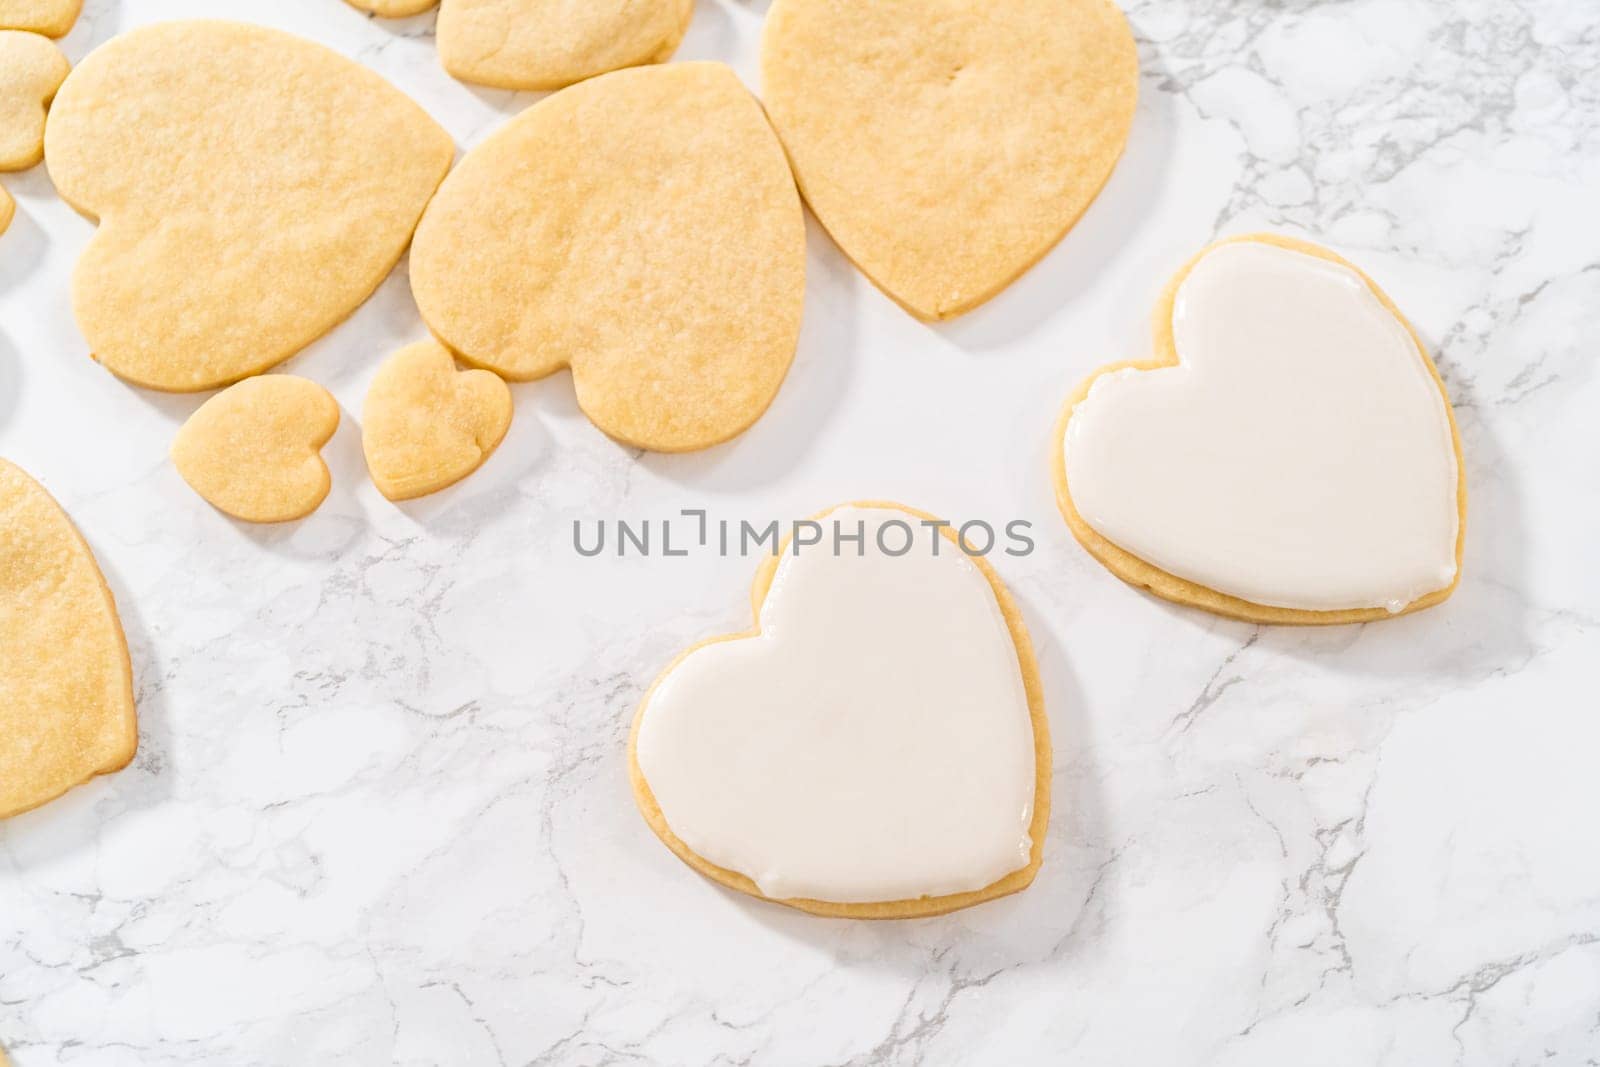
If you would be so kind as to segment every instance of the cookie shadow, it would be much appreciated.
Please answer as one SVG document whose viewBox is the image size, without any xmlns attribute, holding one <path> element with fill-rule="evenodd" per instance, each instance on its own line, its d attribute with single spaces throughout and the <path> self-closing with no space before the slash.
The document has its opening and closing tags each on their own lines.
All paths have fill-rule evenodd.
<svg viewBox="0 0 1600 1067">
<path fill-rule="evenodd" d="M 67 35 L 56 42 L 75 67 L 89 53 L 121 32 L 123 7 L 127 0 L 86 0 L 78 18 Z"/>
<path fill-rule="evenodd" d="M 414 303 L 409 278 L 410 253 L 409 247 L 369 295 L 340 321 L 262 373 L 288 373 L 313 380 L 333 392 L 359 389 L 362 397 L 381 363 L 403 347 L 430 336 Z M 348 411 L 342 411 L 341 420 L 348 418 Z"/>
<path fill-rule="evenodd" d="M 22 364 L 15 346 L 4 332 L 0 330 L 0 432 L 4 429 L 17 409 L 22 387 Z"/>
<path fill-rule="evenodd" d="M 721 888 L 728 899 L 770 930 L 791 940 L 825 948 L 842 970 L 887 972 L 901 978 L 907 995 L 931 974 L 944 974 L 952 984 L 983 980 L 1007 970 L 1049 966 L 1094 943 L 1083 931 L 1097 928 L 1106 912 L 1107 872 L 1114 857 L 1108 841 L 1103 790 L 1094 770 L 1096 759 L 1082 689 L 1045 616 L 1048 604 L 1036 602 L 1012 589 L 1030 631 L 1045 697 L 1053 754 L 1051 812 L 1041 867 L 1032 885 L 1018 893 L 946 915 L 927 918 L 865 922 L 818 917 Z"/>
<path fill-rule="evenodd" d="M 1031 268 L 985 304 L 949 322 L 929 326 L 965 351 L 978 352 L 1012 345 L 1025 340 L 1039 325 L 1082 297 L 1131 243 L 1130 236 L 1149 218 L 1168 178 L 1178 122 L 1173 97 L 1157 88 L 1170 77 L 1159 50 L 1139 32 L 1137 24 L 1130 21 L 1139 49 L 1140 87 L 1136 110 L 1124 152 L 1102 189 L 1068 233 Z"/>
<path fill-rule="evenodd" d="M 739 66 L 734 58 L 740 55 L 740 36 L 726 7 L 715 0 L 695 0 L 693 15 L 683 39 L 668 62 L 712 60 Z"/>
<path fill-rule="evenodd" d="M 0 236 L 0 293 L 8 292 L 18 286 L 44 262 L 48 241 L 44 230 L 25 209 L 21 198 L 16 200 L 15 213 L 9 226 Z M 3 183 L 7 192 L 14 194 L 24 185 L 34 185 L 31 175 L 18 181 L 19 175 L 7 174 Z M 33 170 L 42 174 L 42 166 Z"/>
<path fill-rule="evenodd" d="M 172 673 L 161 657 L 158 643 L 144 616 L 141 606 L 115 563 L 104 552 L 97 552 L 96 557 L 115 600 L 127 642 L 134 675 L 136 706 L 139 722 L 139 749 L 128 771 L 136 772 L 129 780 L 130 790 L 118 785 L 119 799 L 131 794 L 130 808 L 152 808 L 172 794 L 173 778 L 171 768 L 175 761 L 174 729 L 167 685 Z"/>
<path fill-rule="evenodd" d="M 753 426 L 728 442 L 699 451 L 683 453 L 642 453 L 637 462 L 655 475 L 686 488 L 725 491 L 748 490 L 765 486 L 799 465 L 836 412 L 859 357 L 857 333 L 857 281 L 855 270 L 825 235 L 807 211 L 807 272 L 804 314 L 795 357 L 769 408 Z"/>
<path fill-rule="evenodd" d="M 139 386 L 120 378 L 102 365 L 101 369 L 132 397 L 160 415 L 170 428 L 168 443 L 187 419 L 203 404 L 221 390 L 212 390 L 194 393 L 171 393 L 154 390 Z M 88 357 L 98 365 L 92 354 Z"/>
<path fill-rule="evenodd" d="M 457 79 L 447 73 L 457 84 L 475 98 L 485 107 L 495 112 L 503 119 L 510 119 L 551 94 L 551 91 L 506 89 L 475 84 Z M 458 147 L 461 152 L 469 151 L 484 139 L 501 129 L 504 123 L 489 123 L 482 126 L 458 143 Z"/>
</svg>

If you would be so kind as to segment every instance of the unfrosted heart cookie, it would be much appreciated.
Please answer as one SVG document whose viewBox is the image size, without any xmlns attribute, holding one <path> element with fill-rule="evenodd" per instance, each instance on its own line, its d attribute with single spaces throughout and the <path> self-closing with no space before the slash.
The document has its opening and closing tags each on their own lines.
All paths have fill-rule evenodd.
<svg viewBox="0 0 1600 1067">
<path fill-rule="evenodd" d="M 403 348 L 383 364 L 369 388 L 363 411 L 363 447 L 374 484 L 390 500 L 404 500 L 426 495 L 455 483 L 477 469 L 504 439 L 512 417 L 512 397 L 504 381 L 488 370 L 458 371 L 451 353 L 431 339 Z"/>
<path fill-rule="evenodd" d="M 747 633 L 709 639 L 685 652 L 656 680 L 638 708 L 630 742 L 630 772 L 637 803 L 654 833 L 687 864 L 725 886 L 818 914 L 871 919 L 941 914 L 1023 889 L 1038 871 L 1049 812 L 1050 742 L 1037 669 L 1021 614 L 987 562 L 964 554 L 948 524 L 936 531 L 932 516 L 893 504 L 859 502 L 817 516 L 818 543 L 791 550 L 788 543 L 758 571 L 753 593 L 758 625 Z"/>
<path fill-rule="evenodd" d="M 762 48 L 762 99 L 787 151 L 805 200 L 845 254 L 887 294 L 919 317 L 944 320 L 991 298 L 1041 258 L 1071 228 L 1104 184 L 1122 151 L 1133 118 L 1138 78 L 1137 52 L 1126 21 L 1110 0 L 776 0 L 769 13 Z"/>
<path fill-rule="evenodd" d="M 71 68 L 61 50 L 48 39 L 35 33 L 15 31 L 0 31 L 0 171 L 14 171 L 32 167 L 42 159 L 47 107 Z"/>
<path fill-rule="evenodd" d="M 128 651 L 115 603 L 89 548 L 66 515 L 41 486 L 13 464 L 0 459 L 0 819 L 32 809 L 95 776 L 123 768 L 133 757 L 137 743 L 137 724 Z"/>
<path fill-rule="evenodd" d="M 249 522 L 268 523 L 295 520 L 313 512 L 331 488 L 331 476 L 319 452 L 336 431 L 340 416 L 337 401 L 321 386 L 306 379 L 280 373 L 249 378 L 232 386 L 208 400 L 182 425 L 171 447 L 171 457 L 184 480 L 209 503 L 233 517 Z"/>
<path fill-rule="evenodd" d="M 10 225 L 15 213 L 15 201 L 4 188 L 0 186 L 0 234 L 4 233 Z"/>
<path fill-rule="evenodd" d="M 347 0 L 352 6 L 383 18 L 400 18 L 419 14 L 435 6 L 440 0 Z"/>
<path fill-rule="evenodd" d="M 451 164 L 452 140 L 425 112 L 372 71 L 320 46 L 274 30 L 223 21 L 168 22 L 130 31 L 95 50 L 68 76 L 50 112 L 45 147 L 48 169 L 63 197 L 102 224 L 77 264 L 73 280 L 74 311 L 95 358 L 121 377 L 154 388 L 188 392 L 216 387 L 276 365 L 325 332 L 365 300 L 400 257 L 424 206 Z"/>
<path fill-rule="evenodd" d="M 1257 622 L 1339 623 L 1375 620 L 1440 603 L 1459 581 L 1466 494 L 1459 439 L 1443 383 L 1419 340 L 1391 301 L 1364 274 L 1331 252 L 1308 242 L 1256 234 L 1210 246 L 1178 273 L 1156 307 L 1154 359 L 1105 367 L 1080 386 L 1065 407 L 1054 464 L 1060 510 L 1079 541 L 1114 573 L 1165 598 Z"/>
<path fill-rule="evenodd" d="M 76 20 L 81 9 L 82 0 L 0 0 L 0 30 L 17 30 L 28 31 L 51 37 L 62 37 L 69 31 Z"/>
<path fill-rule="evenodd" d="M 556 89 L 603 72 L 668 60 L 682 39 L 693 11 L 693 0 L 443 0 L 436 31 L 440 61 L 449 74 L 464 81 L 510 89 Z"/>
<path fill-rule="evenodd" d="M 806 270 L 801 206 L 782 151 L 755 100 L 726 66 L 713 63 L 683 63 L 608 73 L 546 98 L 514 118 L 460 162 L 429 206 L 416 232 L 409 273 L 418 308 L 433 332 L 465 360 L 515 380 L 537 379 L 570 365 L 579 406 L 601 430 L 628 444 L 662 452 L 710 447 L 743 431 L 765 411 L 787 372 L 798 340 Z"/>
</svg>

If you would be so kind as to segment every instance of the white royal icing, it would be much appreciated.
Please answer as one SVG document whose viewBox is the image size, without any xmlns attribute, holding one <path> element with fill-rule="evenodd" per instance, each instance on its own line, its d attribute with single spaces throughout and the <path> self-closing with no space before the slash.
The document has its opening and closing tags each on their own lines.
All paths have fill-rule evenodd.
<svg viewBox="0 0 1600 1067">
<path fill-rule="evenodd" d="M 636 741 L 637 762 L 670 828 L 699 856 L 751 878 L 770 898 L 804 897 L 842 903 L 891 901 L 980 889 L 1029 863 L 1035 779 L 1033 728 L 1015 644 L 987 577 L 953 545 L 916 519 L 897 510 L 843 507 L 823 518 L 824 541 L 784 557 L 761 608 L 759 636 L 713 643 L 692 651 L 658 682 L 642 714 Z M 911 528 L 915 547 L 899 557 L 881 551 L 878 528 L 898 521 Z M 834 553 L 833 522 L 847 535 L 863 530 L 862 556 L 850 541 Z M 890 552 L 904 544 L 900 529 L 883 530 Z"/>
<path fill-rule="evenodd" d="M 1261 242 L 1223 244 L 1199 259 L 1177 290 L 1172 332 L 1180 365 L 1153 370 L 1124 369 L 1100 376 L 1071 414 L 1064 443 L 1067 483 L 1074 506 L 1085 521 L 1109 541 L 1176 576 L 1257 604 L 1315 611 L 1382 607 L 1394 611 L 1453 582 L 1456 568 L 1458 470 L 1446 400 L 1408 329 L 1355 271 L 1330 261 Z"/>
</svg>

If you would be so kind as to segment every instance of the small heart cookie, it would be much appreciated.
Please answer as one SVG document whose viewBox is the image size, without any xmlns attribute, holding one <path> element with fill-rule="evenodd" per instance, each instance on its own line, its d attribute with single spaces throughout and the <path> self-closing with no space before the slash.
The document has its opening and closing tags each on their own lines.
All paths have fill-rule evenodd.
<svg viewBox="0 0 1600 1067">
<path fill-rule="evenodd" d="M 317 509 L 331 488 L 331 476 L 319 452 L 336 431 L 340 418 L 338 404 L 325 388 L 306 379 L 281 373 L 245 379 L 208 400 L 179 428 L 170 453 L 181 476 L 200 495 L 218 509 L 245 522 L 270 523 L 299 519 Z"/>
<path fill-rule="evenodd" d="M 398 501 L 423 496 L 455 483 L 477 469 L 503 440 L 512 418 L 512 397 L 505 382 L 488 370 L 457 371 L 453 355 L 436 341 L 428 340 L 403 348 L 383 364 L 369 388 L 363 411 L 363 447 L 373 482 L 388 499 Z"/>
<path fill-rule="evenodd" d="M 47 107 L 70 70 L 70 65 L 58 47 L 46 38 L 35 33 L 0 30 L 0 171 L 16 171 L 34 166 L 42 159 Z"/>
<path fill-rule="evenodd" d="M 440 0 L 346 0 L 354 7 L 383 18 L 399 18 L 413 16 L 429 10 L 437 4 Z"/>
<path fill-rule="evenodd" d="M 786 544 L 758 572 L 754 588 L 756 629 L 699 643 L 677 658 L 646 693 L 636 715 L 630 742 L 630 771 L 637 804 L 654 833 L 686 863 L 724 886 L 821 915 L 886 919 L 941 914 L 1026 888 L 1039 867 L 1049 810 L 1051 747 L 1037 670 L 1022 616 L 987 562 L 965 554 L 949 524 L 900 505 L 868 502 L 833 509 L 811 520 L 805 545 Z"/>
<path fill-rule="evenodd" d="M 884 292 L 918 317 L 938 320 L 958 315 L 988 300 L 1039 260 L 1074 225 L 1105 183 L 1122 152 L 1133 119 L 1138 83 L 1137 49 L 1125 19 L 1110 0 L 774 0 L 762 42 L 762 99 L 792 162 L 802 194 L 840 248 Z"/>
<path fill-rule="evenodd" d="M 399 259 L 428 200 L 450 167 L 454 142 L 419 106 L 369 69 L 314 43 L 262 26 L 203 20 L 160 23 L 123 33 L 96 49 L 66 78 L 50 111 L 45 140 L 46 165 L 63 198 L 101 224 L 73 270 L 73 309 L 94 357 L 115 374 L 137 384 L 170 391 L 198 391 L 225 385 L 283 362 L 339 322 L 368 297 Z"/>
<path fill-rule="evenodd" d="M 0 186 L 0 234 L 4 233 L 8 228 L 14 216 L 15 210 L 15 201 L 4 188 Z"/>
<path fill-rule="evenodd" d="M 448 73 L 463 81 L 508 89 L 557 89 L 595 75 L 627 67 L 666 61 L 681 43 L 693 11 L 693 0 L 482 0 L 442 0 L 436 33 L 440 61 Z"/>
<path fill-rule="evenodd" d="M 1437 604 L 1449 596 L 1459 580 L 1467 492 L 1459 438 L 1443 382 L 1417 336 L 1389 298 L 1366 276 L 1336 254 L 1307 242 L 1267 234 L 1224 241 L 1201 252 L 1171 281 L 1155 312 L 1155 358 L 1105 367 L 1080 386 L 1067 403 L 1057 438 L 1055 477 L 1060 509 L 1078 540 L 1116 575 L 1168 599 L 1255 622 L 1316 624 L 1371 621 Z"/>
<path fill-rule="evenodd" d="M 742 432 L 763 414 L 784 379 L 798 342 L 805 283 L 805 235 L 802 210 L 784 155 L 757 102 L 727 66 L 699 61 L 623 70 L 590 79 L 530 106 L 465 156 L 430 203 L 415 236 L 409 275 L 418 307 L 430 330 L 465 361 L 514 380 L 538 379 L 570 365 L 579 406 L 601 430 L 633 447 L 672 452 L 710 447 Z"/>
<path fill-rule="evenodd" d="M 95 776 L 122 769 L 133 757 L 137 743 L 137 723 L 128 650 L 114 601 L 92 553 L 68 517 L 40 485 L 13 464 L 0 459 L 0 819 L 32 809 Z"/>
<path fill-rule="evenodd" d="M 70 31 L 81 10 L 82 0 L 0 0 L 0 30 L 18 30 L 31 32 L 54 38 L 62 37 Z"/>
</svg>

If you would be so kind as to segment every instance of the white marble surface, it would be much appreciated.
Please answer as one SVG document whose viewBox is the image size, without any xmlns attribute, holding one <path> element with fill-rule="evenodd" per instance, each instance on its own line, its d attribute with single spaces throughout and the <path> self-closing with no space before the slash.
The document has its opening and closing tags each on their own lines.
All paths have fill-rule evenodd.
<svg viewBox="0 0 1600 1067">
<path fill-rule="evenodd" d="M 813 226 L 806 331 L 795 366 L 770 413 L 739 441 L 699 455 L 639 456 L 608 442 L 576 411 L 567 375 L 515 388 L 518 416 L 507 443 L 478 475 L 436 498 L 396 508 L 365 480 L 356 417 L 379 358 L 422 333 L 401 268 L 353 318 L 288 366 L 333 388 L 347 416 L 328 452 L 336 485 L 323 509 L 299 525 L 264 530 L 231 523 L 190 494 L 164 457 L 173 429 L 198 402 L 126 387 L 88 360 L 70 313 L 66 278 L 92 228 L 55 200 L 43 169 L 0 179 L 19 197 L 19 218 L 0 243 L 0 449 L 56 492 L 93 544 L 121 603 L 137 676 L 142 744 L 134 766 L 0 827 L 0 1040 L 20 1065 L 685 1063 L 1587 1064 L 1600 1059 L 1600 725 L 1594 692 L 1600 661 L 1600 208 L 1600 30 L 1584 0 L 1138 0 L 1142 98 L 1126 158 L 1077 230 L 1030 275 L 982 310 L 940 328 L 914 323 L 854 273 Z M 751 559 L 579 559 L 570 547 L 572 519 L 657 517 L 695 506 L 729 518 L 790 517 L 863 495 L 897 498 L 949 516 L 1032 520 L 1038 551 L 1000 562 L 1039 646 L 1056 748 L 1056 806 L 1041 877 L 1022 895 L 941 919 L 877 925 L 818 920 L 728 894 L 694 876 L 654 840 L 634 810 L 625 776 L 624 731 L 643 686 L 687 642 L 746 622 Z M 1148 306 L 1168 273 L 1212 236 L 1267 227 L 1324 240 L 1375 274 L 1435 347 L 1460 417 L 1472 492 L 1464 584 L 1445 607 L 1380 625 L 1315 631 L 1257 628 L 1170 607 L 1123 587 L 1076 547 L 1055 514 L 1046 462 L 1057 406 L 1075 381 L 1101 361 L 1141 354 Z M 232 8 L 355 55 L 408 90 L 469 147 L 530 99 L 453 84 L 434 64 L 430 15 L 384 25 L 331 0 L 92 0 L 65 46 L 74 59 L 133 23 Z M 762 0 L 702 0 L 681 56 L 727 58 L 753 83 Z"/>
</svg>

